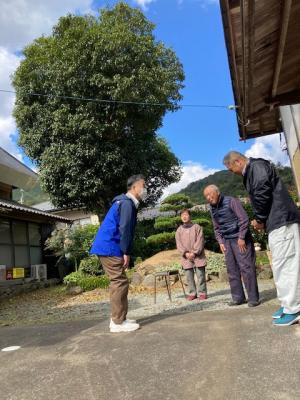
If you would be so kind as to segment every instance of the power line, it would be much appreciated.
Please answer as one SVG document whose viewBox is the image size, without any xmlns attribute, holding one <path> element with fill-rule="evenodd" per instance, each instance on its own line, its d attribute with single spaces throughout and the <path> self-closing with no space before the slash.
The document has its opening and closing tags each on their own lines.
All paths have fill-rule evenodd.
<svg viewBox="0 0 300 400">
<path fill-rule="evenodd" d="M 43 97 L 64 99 L 82 101 L 99 103 L 116 104 L 135 105 L 139 105 L 165 107 L 170 107 L 170 104 L 164 103 L 159 103 L 143 102 L 133 101 L 111 100 L 74 96 L 58 95 L 38 93 L 33 92 L 29 92 L 24 94 L 27 96 Z M 231 110 L 234 110 L 238 107 L 234 105 L 222 105 L 200 104 L 179 104 L 175 106 L 181 107 L 192 108 L 219 108 Z M 7 93 L 16 94 L 15 91 L 0 89 L 0 92 Z"/>
</svg>

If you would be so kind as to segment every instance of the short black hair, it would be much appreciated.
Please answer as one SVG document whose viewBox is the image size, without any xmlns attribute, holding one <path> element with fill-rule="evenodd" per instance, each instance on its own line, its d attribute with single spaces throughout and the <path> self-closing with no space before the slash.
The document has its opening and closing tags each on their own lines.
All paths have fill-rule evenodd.
<svg viewBox="0 0 300 400">
<path fill-rule="evenodd" d="M 191 218 L 191 213 L 189 209 L 185 208 L 186 209 L 182 209 L 180 212 L 180 217 L 183 213 L 187 213 Z"/>
<path fill-rule="evenodd" d="M 131 188 L 136 182 L 141 180 L 145 180 L 145 178 L 142 174 L 138 174 L 136 175 L 132 175 L 132 176 L 128 178 L 127 183 L 127 188 L 128 190 L 131 189 Z"/>
</svg>

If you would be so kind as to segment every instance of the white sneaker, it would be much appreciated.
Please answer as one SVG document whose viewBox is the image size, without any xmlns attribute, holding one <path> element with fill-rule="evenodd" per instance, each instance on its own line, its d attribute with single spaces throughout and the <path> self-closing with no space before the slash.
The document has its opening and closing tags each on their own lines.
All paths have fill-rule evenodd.
<svg viewBox="0 0 300 400">
<path fill-rule="evenodd" d="M 137 323 L 137 321 L 133 319 L 126 319 L 126 322 L 129 323 L 134 323 L 132 324 Z M 112 319 L 110 319 L 110 325 L 109 325 L 111 328 L 112 324 L 114 324 Z"/>
<path fill-rule="evenodd" d="M 122 324 L 116 324 L 112 321 L 111 320 L 110 327 L 110 331 L 111 333 L 130 332 L 134 331 L 140 328 L 140 325 L 137 323 L 132 323 L 127 321 L 129 320 L 125 320 Z"/>
<path fill-rule="evenodd" d="M 137 321 L 133 319 L 126 319 L 126 322 L 131 323 L 137 323 Z"/>
</svg>

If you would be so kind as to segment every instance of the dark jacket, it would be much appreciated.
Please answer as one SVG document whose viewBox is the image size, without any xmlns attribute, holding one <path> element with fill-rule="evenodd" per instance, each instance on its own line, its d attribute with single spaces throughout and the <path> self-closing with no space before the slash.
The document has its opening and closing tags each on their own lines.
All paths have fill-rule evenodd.
<svg viewBox="0 0 300 400">
<path fill-rule="evenodd" d="M 248 192 L 256 220 L 265 224 L 267 233 L 283 226 L 295 223 L 300 223 L 300 213 L 283 183 L 277 174 L 275 168 L 270 162 L 263 159 L 258 159 L 250 158 L 249 163 L 246 168 L 243 181 L 245 187 Z"/>
<path fill-rule="evenodd" d="M 137 210 L 135 205 L 131 199 L 123 194 L 114 198 L 114 199 L 111 207 L 101 224 L 91 248 L 90 253 L 101 256 L 113 256 L 120 257 L 131 254 L 135 228 L 137 217 Z"/>
<path fill-rule="evenodd" d="M 248 226 L 249 220 L 246 213 L 243 208 L 239 200 L 234 198 L 230 196 L 226 196 L 220 195 L 219 199 L 218 204 L 209 206 L 211 212 L 216 238 L 219 243 L 223 243 L 223 239 L 231 239 L 238 238 L 245 239 L 248 232 Z"/>
</svg>

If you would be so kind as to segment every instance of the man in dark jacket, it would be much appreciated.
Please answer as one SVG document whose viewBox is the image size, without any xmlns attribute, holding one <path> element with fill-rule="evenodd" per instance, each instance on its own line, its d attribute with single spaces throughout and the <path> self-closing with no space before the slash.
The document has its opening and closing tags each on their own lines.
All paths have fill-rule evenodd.
<svg viewBox="0 0 300 400">
<path fill-rule="evenodd" d="M 204 191 L 204 195 L 209 204 L 216 238 L 225 257 L 232 297 L 232 301 L 228 305 L 235 306 L 245 303 L 245 295 L 241 278 L 242 277 L 248 296 L 248 307 L 254 307 L 260 305 L 256 274 L 254 245 L 249 228 L 249 219 L 240 201 L 236 198 L 229 196 L 223 196 L 217 186 L 213 185 L 208 185 Z"/>
<path fill-rule="evenodd" d="M 238 152 L 232 151 L 225 156 L 223 162 L 230 171 L 243 176 L 243 182 L 245 187 L 249 194 L 255 217 L 251 224 L 257 230 L 267 230 L 269 245 L 272 255 L 272 263 L 274 279 L 277 290 L 278 297 L 281 303 L 280 309 L 273 314 L 273 324 L 277 326 L 285 326 L 293 324 L 300 320 L 300 213 L 290 196 L 286 188 L 278 176 L 274 167 L 271 163 L 263 159 L 248 158 Z"/>
<path fill-rule="evenodd" d="M 129 265 L 137 217 L 137 209 L 141 200 L 145 200 L 147 194 L 147 190 L 145 186 L 145 178 L 141 175 L 136 175 L 129 178 L 127 182 L 127 186 L 128 192 L 114 198 L 112 206 L 101 224 L 91 248 L 90 253 L 99 256 L 100 262 L 110 279 L 111 320 L 110 325 L 110 331 L 114 333 L 119 332 L 129 332 L 140 328 L 136 321 L 126 319 L 128 308 L 128 293 L 129 283 L 125 271 Z"/>
</svg>

